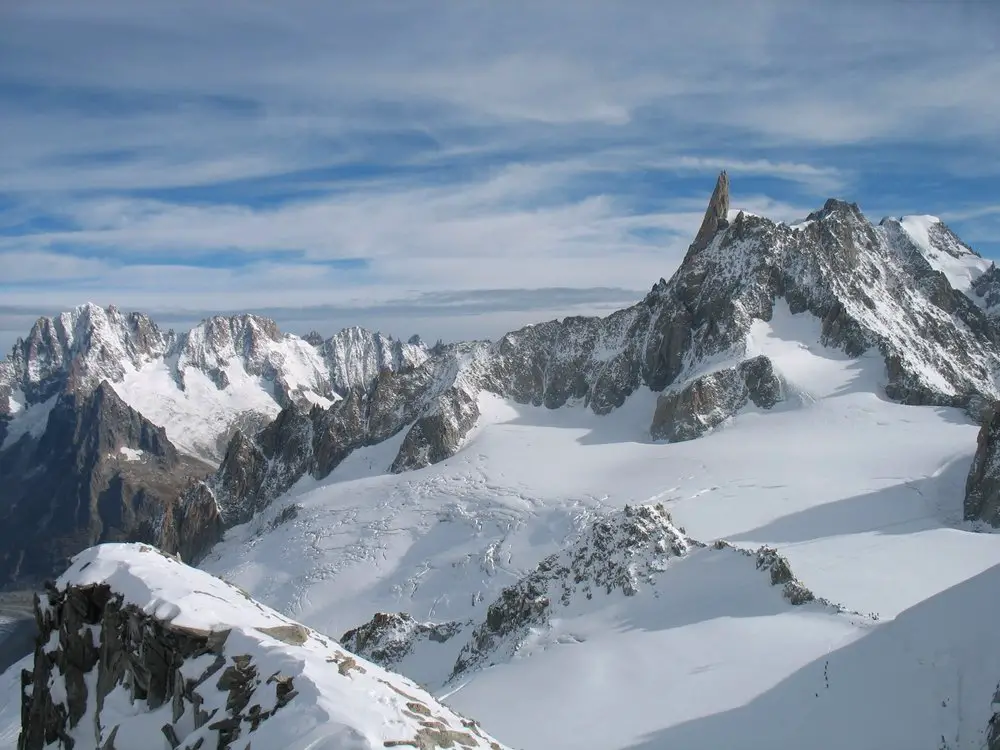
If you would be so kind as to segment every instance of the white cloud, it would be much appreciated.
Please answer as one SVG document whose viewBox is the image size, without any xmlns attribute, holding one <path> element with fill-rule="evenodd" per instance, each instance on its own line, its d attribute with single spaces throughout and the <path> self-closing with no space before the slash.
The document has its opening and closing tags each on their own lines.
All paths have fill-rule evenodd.
<svg viewBox="0 0 1000 750">
<path fill-rule="evenodd" d="M 672 271 L 698 226 L 715 171 L 725 168 L 733 175 L 734 206 L 787 221 L 814 210 L 831 193 L 851 198 L 861 165 L 846 158 L 849 148 L 880 148 L 885 160 L 897 144 L 952 149 L 938 167 L 960 179 L 963 164 L 1000 171 L 995 125 L 1000 113 L 1000 63 L 995 42 L 999 6 L 989 3 L 797 3 L 763 0 L 750 12 L 737 0 L 666 5 L 654 0 L 630 2 L 397 3 L 236 0 L 158 2 L 49 0 L 6 7 L 0 33 L 5 72 L 0 78 L 0 105 L 5 147 L 0 152 L 0 260 L 6 272 L 4 299 L 67 306 L 91 297 L 139 307 L 174 303 L 192 309 L 385 300 L 445 289 L 619 286 L 639 290 Z M 248 269 L 205 269 L 205 253 L 239 251 L 257 262 Z M 349 271 L 299 264 L 362 258 L 365 270 Z M 969 220 L 989 216 L 956 206 L 921 209 Z M 20 235 L 12 228 L 38 217 L 60 219 Z M 268 187 L 251 184 L 219 190 L 217 184 L 267 179 Z M 296 171 L 325 168 L 306 183 Z M 270 202 L 275 193 L 311 190 Z M 186 265 L 161 266 L 165 254 Z"/>
</svg>

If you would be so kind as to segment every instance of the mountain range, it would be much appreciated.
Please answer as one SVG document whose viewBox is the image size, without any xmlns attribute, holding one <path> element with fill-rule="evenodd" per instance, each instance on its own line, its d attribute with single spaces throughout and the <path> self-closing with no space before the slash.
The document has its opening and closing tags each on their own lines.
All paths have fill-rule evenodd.
<svg viewBox="0 0 1000 750">
<path fill-rule="evenodd" d="M 1000 675 L 1000 654 L 992 645 L 989 614 L 1000 585 L 1000 272 L 933 216 L 888 217 L 874 224 L 856 204 L 834 199 L 797 223 L 782 223 L 731 208 L 728 175 L 718 177 L 702 225 L 678 270 L 633 305 L 605 317 L 568 317 L 515 330 L 496 340 L 427 345 L 352 328 L 328 338 L 282 334 L 272 321 L 251 315 L 210 318 L 186 333 L 164 332 L 146 315 L 86 305 L 54 318 L 41 318 L 0 365 L 0 578 L 11 589 L 38 586 L 72 565 L 79 574 L 93 544 L 135 542 L 223 576 L 269 607 L 318 631 L 339 635 L 349 657 L 404 674 L 449 707 L 474 715 L 489 733 L 518 748 L 590 747 L 656 750 L 659 747 L 998 748 L 991 697 Z M 134 546 L 107 544 L 107 553 L 141 579 Z M 50 652 L 38 645 L 31 668 L 37 696 Z M 111 726 L 89 702 L 80 711 Z M 172 561 L 193 582 L 202 573 Z M 46 603 L 36 606 L 44 635 Z"/>
</svg>

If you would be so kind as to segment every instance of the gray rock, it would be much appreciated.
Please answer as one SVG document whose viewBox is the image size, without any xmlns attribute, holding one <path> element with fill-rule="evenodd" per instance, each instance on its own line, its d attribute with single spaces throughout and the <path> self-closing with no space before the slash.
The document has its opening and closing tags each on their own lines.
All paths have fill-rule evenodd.
<svg viewBox="0 0 1000 750">
<path fill-rule="evenodd" d="M 0 498 L 0 582 L 36 584 L 65 568 L 71 555 L 99 542 L 131 540 L 160 543 L 162 519 L 172 511 L 190 476 L 206 475 L 210 468 L 195 460 L 179 455 L 162 430 L 122 401 L 106 380 L 91 392 L 68 392 L 59 397 L 51 411 L 45 435 L 36 440 L 24 439 L 0 453 L 0 481 L 5 489 Z M 143 451 L 139 460 L 130 460 L 121 449 Z"/>
<path fill-rule="evenodd" d="M 728 227 L 728 213 L 730 205 L 729 188 L 729 180 L 726 172 L 722 171 L 719 175 L 703 220 L 695 239 L 688 251 L 689 255 L 703 250 L 709 243 L 719 230 Z"/>
<path fill-rule="evenodd" d="M 478 420 L 480 412 L 475 398 L 460 388 L 451 387 L 440 396 L 428 413 L 418 419 L 408 431 L 390 470 L 396 473 L 425 467 L 439 462 L 455 454 L 462 441 Z"/>
<path fill-rule="evenodd" d="M 407 613 L 380 613 L 375 614 L 371 621 L 344 633 L 340 639 L 340 643 L 349 650 L 380 665 L 390 669 L 397 665 L 418 646 L 423 642 L 444 643 L 457 635 L 468 624 L 459 622 L 431 623 L 418 622 Z"/>
<path fill-rule="evenodd" d="M 544 559 L 534 570 L 514 584 L 505 588 L 488 608 L 484 619 L 470 632 L 453 668 L 451 679 L 474 668 L 484 667 L 509 657 L 519 646 L 531 628 L 546 623 L 554 606 L 568 606 L 576 598 L 590 599 L 598 592 L 622 591 L 627 597 L 637 595 L 643 585 L 651 585 L 655 574 L 663 571 L 671 558 L 685 555 L 693 543 L 676 528 L 663 505 L 634 505 L 594 519 L 568 549 Z"/>
<path fill-rule="evenodd" d="M 160 728 L 171 747 L 178 747 L 188 715 L 193 716 L 195 729 L 206 725 L 217 732 L 217 748 L 227 750 L 239 739 L 252 738 L 254 731 L 292 701 L 296 695 L 292 676 L 274 674 L 263 680 L 250 656 L 233 656 L 228 663 L 222 654 L 227 632 L 207 633 L 173 626 L 126 604 L 104 584 L 58 590 L 49 585 L 42 601 L 36 599 L 36 617 L 39 627 L 32 670 L 22 672 L 22 724 L 17 750 L 41 750 L 54 744 L 72 750 L 71 729 L 78 735 L 97 732 L 100 723 L 91 728 L 78 727 L 89 706 L 100 719 L 106 697 L 116 688 L 124 688 L 135 701 L 145 701 L 149 710 L 170 704 L 172 721 Z M 228 693 L 224 712 L 209 716 L 199 709 L 204 700 L 199 693 L 202 685 Z M 196 680 L 185 677 L 181 670 L 187 661 L 205 655 L 215 655 L 215 660 Z M 276 700 L 270 710 L 261 710 L 257 691 L 274 683 Z M 298 637 L 293 628 L 273 634 L 286 640 Z M 102 748 L 113 748 L 116 731 L 112 728 Z M 53 682 L 63 680 L 65 692 L 52 689 Z M 49 650 L 52 636 L 56 634 L 58 646 Z"/>
<path fill-rule="evenodd" d="M 461 645 L 450 673 L 424 672 L 421 678 L 437 689 L 471 672 L 511 659 L 528 637 L 545 630 L 563 607 L 586 608 L 593 598 L 618 592 L 627 597 L 651 595 L 661 575 L 669 575 L 671 561 L 707 546 L 690 538 L 674 524 L 662 504 L 632 506 L 591 518 L 566 549 L 543 560 L 534 569 L 514 583 L 502 589 L 481 617 L 470 622 L 420 623 L 407 614 L 379 613 L 368 623 L 345 633 L 341 640 L 346 647 L 389 669 L 406 670 L 408 657 L 417 654 L 410 663 L 425 665 L 440 660 L 442 652 L 434 644 L 452 642 L 449 653 Z M 843 609 L 815 596 L 793 573 L 787 560 L 774 549 L 764 546 L 755 551 L 738 548 L 722 540 L 713 543 L 712 550 L 739 556 L 767 576 L 771 586 L 780 587 L 783 598 L 793 607 L 813 603 L 839 613 Z"/>
<path fill-rule="evenodd" d="M 978 434 L 977 446 L 967 479 L 964 503 L 964 519 L 985 522 L 994 527 L 1000 526 L 1000 411 L 994 406 L 986 410 L 983 423 Z"/>
<path fill-rule="evenodd" d="M 658 397 L 650 431 L 652 438 L 676 442 L 694 439 L 727 421 L 750 403 L 762 408 L 769 409 L 782 400 L 782 384 L 774 373 L 771 361 L 765 356 L 761 355 L 733 367 L 725 368 L 697 378 L 679 389 L 669 389 Z"/>
</svg>

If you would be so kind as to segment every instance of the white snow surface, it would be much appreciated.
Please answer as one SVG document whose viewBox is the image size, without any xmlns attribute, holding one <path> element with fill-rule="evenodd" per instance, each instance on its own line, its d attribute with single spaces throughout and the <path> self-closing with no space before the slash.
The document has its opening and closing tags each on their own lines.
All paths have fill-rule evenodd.
<svg viewBox="0 0 1000 750">
<path fill-rule="evenodd" d="M 963 246 L 949 233 L 941 233 L 939 241 L 935 241 L 931 235 L 934 230 L 943 228 L 938 217 L 926 215 L 903 216 L 899 221 L 901 227 L 911 239 L 924 257 L 934 269 L 944 273 L 953 288 L 968 294 L 974 281 L 990 267 L 991 262 L 971 252 Z M 971 299 L 976 300 L 975 295 L 969 295 Z"/>
<path fill-rule="evenodd" d="M 424 720 L 441 722 L 442 728 L 462 733 L 464 748 L 501 748 L 484 734 L 477 734 L 462 724 L 462 718 L 438 702 L 413 682 L 359 658 L 343 669 L 341 663 L 354 657 L 327 638 L 310 630 L 303 644 L 294 646 L 269 635 L 261 629 L 295 624 L 289 619 L 257 603 L 231 585 L 141 544 L 105 544 L 82 551 L 56 583 L 57 588 L 106 584 L 127 603 L 175 627 L 210 631 L 231 630 L 225 642 L 225 657 L 247 654 L 261 675 L 279 674 L 292 678 L 297 695 L 247 736 L 254 747 L 288 750 L 378 750 L 395 744 L 417 746 L 414 740 Z M 120 724 L 114 745 L 121 750 L 136 750 L 164 746 L 160 726 L 171 721 L 169 704 L 150 712 L 144 701 L 133 701 L 121 686 L 108 695 L 99 723 L 95 721 L 93 700 L 88 705 L 88 712 L 72 731 L 77 750 L 93 750 L 105 742 L 113 725 Z M 18 695 L 20 668 L 31 668 L 28 659 L 12 667 L 2 678 L 5 689 L 0 700 L 0 740 L 17 737 L 12 725 L 11 694 Z M 201 688 L 205 711 L 225 707 L 228 691 L 211 689 L 211 679 Z M 207 725 L 196 731 L 192 721 L 188 734 L 179 738 L 184 747 L 194 746 L 201 737 L 207 746 L 214 746 L 216 734 Z M 190 677 L 196 677 L 207 664 L 187 663 L 183 668 Z M 262 685 L 253 696 L 259 701 L 267 689 Z M 58 699 L 62 685 L 52 684 L 53 695 Z M 96 681 L 96 668 L 86 678 Z M 95 738 L 95 724 L 101 735 Z"/>
<path fill-rule="evenodd" d="M 423 621 L 481 620 L 494 597 L 605 511 L 628 504 L 661 502 L 691 538 L 707 542 L 722 538 L 749 550 L 766 543 L 788 558 L 797 577 L 816 594 L 878 621 L 789 604 L 740 558 L 697 553 L 679 561 L 662 574 L 654 590 L 561 613 L 508 661 L 433 690 L 499 738 L 523 749 L 586 748 L 858 748 L 938 750 L 943 735 L 954 748 L 980 748 L 1000 667 L 989 625 L 996 598 L 977 598 L 980 588 L 1000 585 L 1000 535 L 974 533 L 960 521 L 964 484 L 979 429 L 958 410 L 898 405 L 881 396 L 885 365 L 875 354 L 854 359 L 819 345 L 819 321 L 778 305 L 770 322 L 756 322 L 747 341 L 747 354 L 767 353 L 787 387 L 786 400 L 769 411 L 749 408 L 703 439 L 673 444 L 650 442 L 647 428 L 657 394 L 642 389 L 607 417 L 576 406 L 550 411 L 480 394 L 481 420 L 457 456 L 432 467 L 398 476 L 385 473 L 398 445 L 391 442 L 356 452 L 324 481 L 304 480 L 252 522 L 231 530 L 202 566 L 240 585 L 267 604 L 335 637 L 381 611 L 404 611 Z M 296 518 L 270 529 L 271 521 L 292 502 L 300 507 Z M 418 678 L 441 673 L 440 665 L 402 664 Z M 454 659 L 453 646 L 444 643 L 439 658 Z M 822 674 L 829 660 L 829 689 Z"/>
<path fill-rule="evenodd" d="M 26 406 L 22 400 L 17 397 L 22 395 L 16 392 L 10 401 L 17 407 L 13 411 L 13 418 L 9 424 L 7 434 L 4 440 L 0 445 L 0 449 L 11 446 L 25 435 L 37 438 L 41 436 L 45 431 L 50 413 L 58 397 L 53 396 L 42 402 Z"/>
<path fill-rule="evenodd" d="M 184 371 L 184 389 L 179 388 L 175 376 L 176 371 L 167 360 L 156 360 L 140 369 L 127 373 L 121 381 L 112 385 L 123 400 L 152 422 L 164 428 L 170 441 L 182 452 L 213 462 L 220 460 L 226 446 L 219 440 L 228 433 L 238 418 L 257 415 L 261 420 L 270 421 L 281 411 L 266 382 L 249 374 L 237 363 L 232 363 L 223 370 L 229 379 L 228 387 L 221 389 L 201 370 L 190 367 Z"/>
<path fill-rule="evenodd" d="M 20 679 L 22 669 L 30 669 L 34 658 L 30 655 L 10 666 L 0 677 L 0 748 L 12 750 L 17 746 L 21 718 Z"/>
</svg>

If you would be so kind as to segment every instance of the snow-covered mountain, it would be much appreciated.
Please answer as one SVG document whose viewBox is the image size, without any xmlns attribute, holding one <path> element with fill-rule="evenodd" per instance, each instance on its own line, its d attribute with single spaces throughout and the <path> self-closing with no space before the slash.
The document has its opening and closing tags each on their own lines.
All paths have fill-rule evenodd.
<svg viewBox="0 0 1000 750">
<path fill-rule="evenodd" d="M 41 596 L 35 608 L 41 634 L 19 685 L 22 705 L 19 749 L 73 748 L 77 750 L 171 748 L 285 748 L 292 750 L 387 747 L 501 749 L 477 724 L 440 704 L 416 684 L 351 654 L 329 639 L 261 605 L 230 584 L 186 566 L 149 546 L 110 544 L 78 554 L 69 569 Z"/>
<path fill-rule="evenodd" d="M 262 427 L 289 403 L 327 406 L 354 387 L 365 387 L 383 370 L 400 370 L 418 364 L 428 357 L 423 345 L 405 343 L 359 328 L 347 328 L 317 346 L 291 334 L 282 334 L 272 320 L 252 315 L 210 317 L 186 333 L 162 332 L 147 315 L 88 304 L 54 318 L 39 318 L 26 339 L 18 341 L 9 357 L 0 364 L 0 415 L 7 423 L 5 447 L 25 434 L 39 435 L 55 397 L 64 391 L 89 392 L 106 379 L 129 405 L 166 430 L 169 438 L 184 453 L 217 463 L 233 429 Z"/>
<path fill-rule="evenodd" d="M 206 476 L 219 461 L 233 433 L 255 434 L 290 404 L 327 407 L 355 388 L 366 388 L 379 373 L 412 367 L 428 356 L 420 343 L 403 343 L 359 328 L 346 329 L 318 346 L 279 331 L 273 321 L 253 315 L 209 318 L 186 333 L 163 332 L 148 316 L 86 305 L 53 318 L 41 318 L 0 364 L 0 481 L 6 490 L 0 501 L 0 582 L 31 581 L 65 568 L 68 556 L 98 541 L 126 539 L 154 543 L 173 549 L 189 550 L 178 534 L 190 536 L 199 529 L 202 518 L 175 514 L 175 502 L 191 479 Z"/>
<path fill-rule="evenodd" d="M 199 486 L 193 497 L 219 508 L 220 526 L 243 522 L 305 475 L 322 480 L 353 450 L 405 433 L 390 467 L 394 472 L 420 468 L 453 456 L 479 419 L 478 396 L 485 392 L 554 409 L 578 401 L 597 414 L 607 414 L 643 386 L 661 394 L 646 418 L 650 437 L 672 441 L 696 438 L 747 408 L 771 409 L 780 402 L 803 403 L 828 395 L 830 385 L 798 370 L 796 352 L 771 334 L 772 327 L 819 329 L 815 342 L 848 361 L 874 357 L 881 362 L 878 391 L 900 403 L 961 407 L 975 416 L 999 394 L 1000 326 L 974 299 L 973 284 L 989 267 L 934 217 L 906 217 L 873 225 L 855 204 L 832 200 L 794 227 L 740 212 L 729 222 L 728 178 L 723 174 L 716 185 L 702 226 L 682 265 L 669 281 L 661 280 L 640 303 L 605 318 L 576 317 L 525 327 L 496 341 L 445 346 L 417 365 L 385 374 L 326 408 L 309 410 L 292 403 L 256 441 L 244 434 L 235 437 L 217 474 Z"/>
<path fill-rule="evenodd" d="M 931 216 L 869 221 L 856 205 L 834 200 L 793 226 L 731 209 L 728 177 L 719 179 L 700 230 L 680 268 L 634 305 L 604 318 L 573 317 L 526 327 L 494 341 L 434 346 L 365 342 L 344 331 L 338 355 L 316 336 L 305 341 L 348 386 L 330 388 L 326 403 L 290 396 L 266 428 L 234 430 L 217 469 L 163 508 L 156 541 L 318 633 L 341 634 L 346 648 L 405 675 L 440 702 L 482 720 L 484 731 L 525 750 L 742 749 L 998 750 L 1000 710 L 993 702 L 1000 667 L 991 618 L 1000 578 L 1000 537 L 988 525 L 1000 522 L 999 330 L 990 289 L 997 271 Z M 127 434 L 115 432 L 104 441 L 130 462 L 147 427 L 139 408 Z"/>
</svg>

